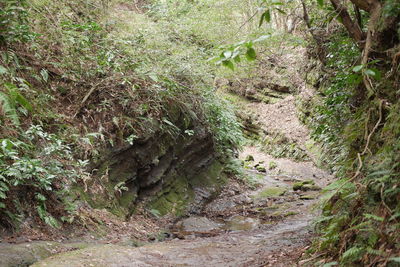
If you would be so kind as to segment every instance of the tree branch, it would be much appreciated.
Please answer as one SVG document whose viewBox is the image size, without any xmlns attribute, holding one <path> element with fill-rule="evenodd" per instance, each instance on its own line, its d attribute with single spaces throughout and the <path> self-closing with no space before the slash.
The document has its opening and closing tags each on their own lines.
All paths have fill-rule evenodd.
<svg viewBox="0 0 400 267">
<path fill-rule="evenodd" d="M 357 21 L 358 24 L 361 29 L 363 28 L 363 24 L 362 17 L 360 10 L 357 6 L 353 4 L 355 14 Z"/>
<path fill-rule="evenodd" d="M 353 4 L 359 8 L 368 12 L 369 12 L 380 2 L 377 0 L 350 0 Z"/>
<path fill-rule="evenodd" d="M 364 48 L 365 34 L 361 29 L 359 25 L 353 21 L 346 8 L 341 4 L 339 0 L 330 0 L 337 13 L 340 17 L 344 26 L 345 26 L 350 35 L 357 43 L 360 48 Z M 363 1 L 365 0 L 360 0 Z"/>
<path fill-rule="evenodd" d="M 370 20 L 368 24 L 368 31 L 363 53 L 361 64 L 365 66 L 368 64 L 369 56 L 370 52 L 372 48 L 374 31 L 379 20 L 381 13 L 381 6 L 379 2 L 377 2 L 373 7 L 371 10 L 371 15 Z M 367 89 L 371 92 L 373 92 L 373 90 L 370 79 L 367 75 L 363 75 L 363 81 Z"/>
</svg>

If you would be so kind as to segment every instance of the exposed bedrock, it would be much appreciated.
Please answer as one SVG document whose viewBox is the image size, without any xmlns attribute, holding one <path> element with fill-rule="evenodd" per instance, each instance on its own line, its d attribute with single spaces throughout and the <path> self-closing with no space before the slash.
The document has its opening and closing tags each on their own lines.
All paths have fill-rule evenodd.
<svg viewBox="0 0 400 267">
<path fill-rule="evenodd" d="M 196 120 L 188 123 L 183 114 L 177 114 L 171 122 L 175 125 L 151 125 L 148 136 L 137 140 L 131 145 L 117 148 L 111 151 L 101 160 L 92 166 L 92 171 L 96 177 L 85 185 L 77 188 L 78 196 L 84 198 L 94 208 L 106 208 L 118 215 L 126 216 L 132 214 L 139 203 L 145 203 L 149 211 L 156 215 L 163 215 L 170 213 L 177 215 L 182 215 L 188 211 L 193 212 L 200 210 L 204 201 L 213 196 L 225 181 L 222 164 L 218 160 L 213 139 L 206 127 Z"/>
</svg>

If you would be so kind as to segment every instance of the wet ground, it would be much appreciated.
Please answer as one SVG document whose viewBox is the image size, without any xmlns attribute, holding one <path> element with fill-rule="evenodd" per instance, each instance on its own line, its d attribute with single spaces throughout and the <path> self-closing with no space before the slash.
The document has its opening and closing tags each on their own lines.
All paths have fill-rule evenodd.
<svg viewBox="0 0 400 267">
<path fill-rule="evenodd" d="M 272 171 L 265 173 L 256 171 L 254 167 L 259 162 L 254 161 L 245 163 L 248 167 L 248 174 L 254 178 L 254 187 L 249 187 L 238 181 L 231 181 L 219 197 L 208 204 L 204 209 L 202 213 L 185 218 L 169 226 L 167 241 L 150 244 L 136 248 L 128 246 L 112 245 L 98 245 L 59 254 L 48 258 L 33 265 L 34 266 L 136 266 L 296 266 L 299 259 L 309 244 L 309 240 L 312 235 L 312 229 L 311 222 L 315 215 L 312 211 L 319 193 L 319 188 L 325 185 L 329 176 L 319 169 L 308 169 L 310 176 L 306 180 L 301 173 L 296 173 L 296 168 L 289 169 L 287 174 L 281 171 L 277 174 Z M 294 191 L 292 187 L 302 181 L 314 186 L 310 188 L 304 188 Z M 242 158 L 247 156 L 245 149 Z"/>
</svg>

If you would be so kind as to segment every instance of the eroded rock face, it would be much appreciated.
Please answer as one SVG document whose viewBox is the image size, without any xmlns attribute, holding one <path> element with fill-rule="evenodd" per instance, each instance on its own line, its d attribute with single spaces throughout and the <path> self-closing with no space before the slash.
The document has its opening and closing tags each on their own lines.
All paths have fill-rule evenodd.
<svg viewBox="0 0 400 267">
<path fill-rule="evenodd" d="M 112 151 L 92 168 L 96 175 L 97 179 L 87 186 L 87 190 L 78 189 L 79 193 L 95 208 L 107 208 L 119 215 L 130 215 L 138 201 L 146 201 L 150 210 L 156 214 L 163 215 L 169 213 L 180 215 L 189 209 L 193 211 L 199 210 L 203 201 L 211 197 L 218 189 L 224 179 L 221 174 L 222 166 L 216 159 L 216 153 L 213 138 L 204 125 L 195 121 L 188 124 L 179 113 L 173 122 L 176 127 L 172 129 L 172 134 L 162 126 L 154 127 L 157 129 L 148 132 L 152 133 L 138 140 L 132 145 L 118 148 Z M 191 134 L 186 134 L 189 128 Z"/>
</svg>

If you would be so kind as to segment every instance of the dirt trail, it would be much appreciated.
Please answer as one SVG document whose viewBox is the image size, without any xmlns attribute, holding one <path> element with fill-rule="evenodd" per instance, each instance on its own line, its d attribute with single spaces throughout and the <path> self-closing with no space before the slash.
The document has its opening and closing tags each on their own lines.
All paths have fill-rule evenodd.
<svg viewBox="0 0 400 267">
<path fill-rule="evenodd" d="M 243 189 L 239 183 L 232 182 L 221 196 L 206 207 L 203 217 L 193 217 L 185 219 L 178 224 L 179 229 L 173 231 L 176 238 L 169 241 L 151 244 L 140 248 L 112 245 L 101 245 L 56 255 L 32 266 L 163 266 L 294 266 L 308 245 L 312 233 L 310 224 L 314 215 L 311 210 L 316 201 L 317 191 L 297 192 L 292 190 L 293 183 L 299 179 L 295 177 L 286 175 L 274 176 L 264 175 L 253 173 L 259 177 L 260 186 L 237 193 Z M 315 183 L 322 184 L 327 180 L 319 179 Z"/>
<path fill-rule="evenodd" d="M 237 181 L 231 181 L 219 197 L 207 205 L 201 214 L 184 219 L 171 226 L 171 240 L 152 244 L 138 248 L 114 245 L 99 245 L 57 255 L 35 264 L 33 266 L 131 266 L 296 266 L 309 243 L 312 233 L 311 222 L 315 215 L 312 211 L 319 195 L 320 189 L 326 185 L 331 178 L 326 172 L 314 166 L 313 162 L 298 162 L 288 159 L 276 159 L 262 152 L 256 147 L 249 146 L 244 149 L 240 156 L 242 160 L 250 157 L 254 158 L 244 163 L 255 186 L 251 188 Z M 249 103 L 247 108 L 257 112 L 265 112 L 265 118 L 259 118 L 258 123 L 265 128 L 275 127 L 302 142 L 308 139 L 308 132 L 298 121 L 294 109 L 294 97 L 291 96 L 277 104 Z M 296 192 L 292 187 L 296 185 L 307 185 Z M 270 170 L 255 170 L 261 165 Z M 291 110 L 283 118 L 282 110 Z M 267 119 L 276 116 L 273 121 Z"/>
</svg>

